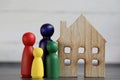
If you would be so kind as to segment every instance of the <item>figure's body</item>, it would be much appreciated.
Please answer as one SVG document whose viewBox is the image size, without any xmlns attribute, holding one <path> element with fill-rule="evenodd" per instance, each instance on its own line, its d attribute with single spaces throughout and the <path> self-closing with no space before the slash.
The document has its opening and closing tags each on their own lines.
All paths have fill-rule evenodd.
<svg viewBox="0 0 120 80">
<path fill-rule="evenodd" d="M 32 78 L 43 78 L 44 74 L 43 62 L 42 61 L 43 50 L 40 48 L 35 48 L 33 51 L 34 58 L 32 64 L 31 74 Z"/>
<path fill-rule="evenodd" d="M 24 34 L 22 38 L 23 44 L 25 45 L 22 56 L 21 67 L 21 76 L 24 78 L 30 78 L 31 76 L 31 67 L 33 59 L 33 54 L 32 54 L 34 47 L 33 49 L 33 45 L 35 42 L 35 35 L 33 33 L 29 32 L 28 32 Z"/>
<path fill-rule="evenodd" d="M 53 41 L 49 38 L 43 37 L 44 38 L 40 41 L 39 46 L 39 47 L 43 49 L 43 53 L 44 53 L 42 58 L 44 62 L 45 60 L 47 55 L 49 54 L 46 48 L 47 42 L 49 41 Z"/>
<path fill-rule="evenodd" d="M 39 47 L 43 49 L 43 58 L 42 56 L 44 67 L 44 77 L 46 77 L 46 56 L 49 54 L 46 48 L 47 43 L 48 41 L 52 41 L 51 36 L 53 35 L 54 31 L 54 27 L 50 24 L 45 24 L 41 26 L 40 32 L 43 37 L 43 38 L 44 39 L 40 40 L 39 45 Z"/>
<path fill-rule="evenodd" d="M 56 53 L 58 49 L 58 47 L 57 43 L 53 42 L 54 41 L 49 41 L 47 44 L 47 49 L 49 53 L 49 55 L 47 55 L 46 64 L 47 74 L 47 78 L 59 78 L 59 59 Z"/>
</svg>

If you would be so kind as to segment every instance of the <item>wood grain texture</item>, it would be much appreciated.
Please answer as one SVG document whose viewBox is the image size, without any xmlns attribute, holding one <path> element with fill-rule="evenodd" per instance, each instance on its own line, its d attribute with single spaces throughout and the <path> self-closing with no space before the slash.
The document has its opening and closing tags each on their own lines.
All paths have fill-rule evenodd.
<svg viewBox="0 0 120 80">
<path fill-rule="evenodd" d="M 104 77 L 105 75 L 105 42 L 106 42 L 105 40 L 91 24 L 87 21 L 85 17 L 81 15 L 74 23 L 67 28 L 66 26 L 66 22 L 65 21 L 61 21 L 60 30 L 60 38 L 58 40 L 59 50 L 58 48 L 58 53 L 60 60 L 60 76 L 63 77 L 77 77 L 78 75 L 78 60 L 80 59 L 84 59 L 85 63 L 84 70 L 84 76 L 87 77 Z M 71 52 L 68 54 L 65 53 L 64 50 L 65 47 L 69 47 L 71 48 Z M 65 65 L 64 62 L 65 59 L 70 59 L 71 61 L 70 65 L 68 66 Z M 92 48 L 95 48 L 93 47 L 98 48 L 98 53 L 94 54 L 92 52 Z M 84 48 L 84 53 L 80 53 L 78 52 L 78 48 L 79 48 L 82 47 Z M 93 65 L 92 60 L 98 60 L 98 64 L 97 65 Z"/>
</svg>

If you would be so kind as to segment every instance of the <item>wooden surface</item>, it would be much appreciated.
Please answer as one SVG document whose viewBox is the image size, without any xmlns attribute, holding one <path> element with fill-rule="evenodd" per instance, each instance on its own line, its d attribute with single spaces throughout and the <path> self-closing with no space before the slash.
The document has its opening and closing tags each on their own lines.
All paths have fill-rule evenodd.
<svg viewBox="0 0 120 80">
<path fill-rule="evenodd" d="M 59 50 L 58 48 L 58 53 L 60 60 L 60 76 L 63 77 L 76 77 L 78 73 L 77 72 L 78 68 L 78 64 L 77 64 L 79 59 L 83 59 L 85 63 L 84 64 L 85 66 L 84 71 L 85 77 L 104 77 L 105 75 L 105 71 L 104 73 L 105 67 L 105 43 L 106 41 L 101 35 L 87 20 L 82 14 L 73 24 L 68 27 L 65 21 L 61 21 L 60 30 L 60 38 L 58 40 Z M 70 47 L 71 48 L 71 52 L 69 54 L 64 52 L 64 48 L 66 47 Z M 65 59 L 69 59 L 71 61 L 70 65 L 65 66 L 64 61 Z M 78 53 L 78 48 L 79 48 L 82 47 L 85 49 L 84 53 Z M 92 49 L 95 47 L 98 48 L 98 52 L 95 54 L 92 53 Z M 98 62 L 98 64 L 96 66 L 92 64 L 92 60 L 97 60 Z"/>
<path fill-rule="evenodd" d="M 67 78 L 60 78 L 55 80 L 120 80 L 120 64 L 107 64 L 106 67 L 106 71 L 105 69 L 106 75 L 106 77 L 104 78 L 84 78 L 83 75 L 83 71 L 82 72 L 82 73 L 79 72 L 80 70 L 84 70 L 83 69 L 83 66 L 82 65 L 78 65 L 79 69 L 78 67 L 78 72 L 79 73 L 77 78 L 69 78 L 71 77 Z M 18 63 L 0 63 L 0 80 L 31 80 L 30 78 L 28 78 L 24 79 L 20 78 L 20 64 Z M 42 79 L 45 80 L 51 80 L 49 79 Z M 32 80 L 33 80 L 35 79 L 32 79 Z"/>
</svg>

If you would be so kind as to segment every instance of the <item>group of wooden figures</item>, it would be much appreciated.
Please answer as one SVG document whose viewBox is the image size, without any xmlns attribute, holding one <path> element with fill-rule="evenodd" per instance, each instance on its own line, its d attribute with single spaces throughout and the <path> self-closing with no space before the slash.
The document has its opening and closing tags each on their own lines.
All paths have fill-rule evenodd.
<svg viewBox="0 0 120 80">
<path fill-rule="evenodd" d="M 35 78 L 59 78 L 59 59 L 56 53 L 58 49 L 58 47 L 57 43 L 52 40 L 51 37 L 53 35 L 54 31 L 54 27 L 50 24 L 46 23 L 47 24 L 43 24 L 40 29 L 40 32 L 43 37 L 43 38 L 39 43 L 39 47 L 35 48 L 33 48 L 34 42 L 35 44 L 36 39 L 35 35 L 31 32 L 26 32 L 22 37 L 22 41 L 25 46 L 23 51 L 21 63 L 21 74 L 22 78 L 32 78 L 30 77 Z"/>
</svg>

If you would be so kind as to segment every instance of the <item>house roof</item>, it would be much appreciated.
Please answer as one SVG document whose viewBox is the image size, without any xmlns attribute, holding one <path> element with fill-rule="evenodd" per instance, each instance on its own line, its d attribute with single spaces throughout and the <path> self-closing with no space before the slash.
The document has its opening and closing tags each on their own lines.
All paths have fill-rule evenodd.
<svg viewBox="0 0 120 80">
<path fill-rule="evenodd" d="M 60 36 L 58 40 L 59 41 L 61 41 L 61 38 L 64 38 L 64 35 L 66 38 L 69 37 L 71 38 L 72 37 L 72 39 L 73 41 L 78 40 L 82 38 L 85 39 L 84 37 L 85 35 L 90 33 L 93 37 L 94 35 L 94 33 L 91 33 L 94 32 L 98 35 L 100 36 L 100 38 L 106 42 L 105 38 L 91 25 L 83 15 L 82 15 L 77 18 L 79 19 L 75 19 L 77 20 L 71 25 L 69 26 L 71 27 L 66 27 L 66 22 L 65 21 L 61 22 L 61 24 L 60 28 L 61 26 L 60 30 L 61 28 L 60 32 Z M 71 36 L 67 36 L 70 35 L 71 35 Z M 91 32 L 90 31 L 91 29 Z"/>
</svg>

